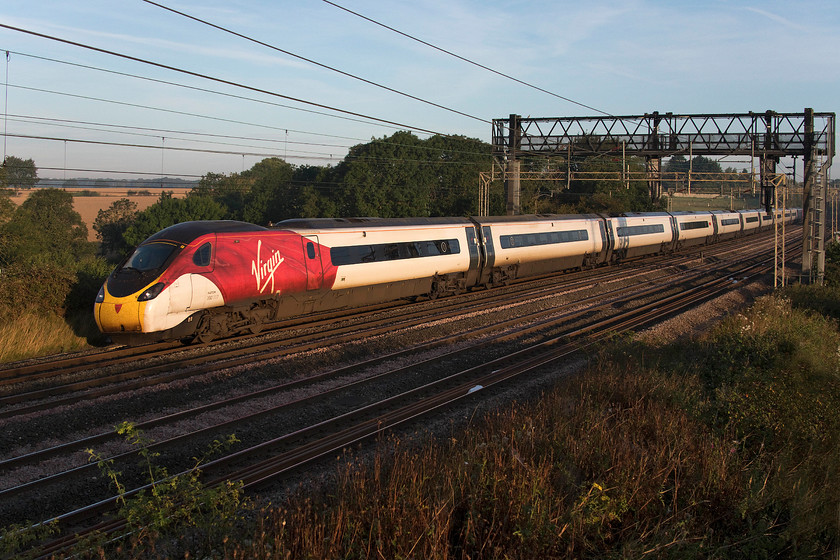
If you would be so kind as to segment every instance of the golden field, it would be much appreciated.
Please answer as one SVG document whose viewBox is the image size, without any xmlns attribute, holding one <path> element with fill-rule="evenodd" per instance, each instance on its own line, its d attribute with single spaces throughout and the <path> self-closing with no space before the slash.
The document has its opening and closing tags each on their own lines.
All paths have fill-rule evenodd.
<svg viewBox="0 0 840 560">
<path fill-rule="evenodd" d="M 142 211 L 157 202 L 160 192 L 154 192 L 150 195 L 136 195 L 128 196 L 128 190 L 109 189 L 97 191 L 99 196 L 74 196 L 74 208 L 80 215 L 88 230 L 88 240 L 97 242 L 96 233 L 93 229 L 93 224 L 100 210 L 107 209 L 114 202 L 122 198 L 127 198 L 137 204 L 137 208 Z M 186 188 L 165 189 L 173 192 L 173 196 L 177 198 L 184 198 L 190 189 Z M 23 192 L 11 198 L 12 202 L 19 205 L 29 196 L 29 192 Z M 69 188 L 64 190 L 71 192 L 91 189 L 80 189 Z"/>
</svg>

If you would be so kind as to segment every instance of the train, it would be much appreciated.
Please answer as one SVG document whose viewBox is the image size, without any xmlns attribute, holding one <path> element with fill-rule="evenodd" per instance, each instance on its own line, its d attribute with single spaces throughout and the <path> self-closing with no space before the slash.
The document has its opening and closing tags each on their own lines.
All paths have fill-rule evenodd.
<svg viewBox="0 0 840 560">
<path fill-rule="evenodd" d="M 658 254 L 671 253 L 690 246 L 705 245 L 764 230 L 776 223 L 801 220 L 802 209 L 734 211 L 626 213 L 614 216 L 605 214 L 443 218 L 338 218 L 290 219 L 266 227 L 246 222 L 227 220 L 182 222 L 166 228 L 145 240 L 111 273 L 99 291 L 94 304 L 95 321 L 100 330 L 115 342 L 134 344 L 159 340 L 208 341 L 241 333 L 258 333 L 266 323 L 296 316 L 389 301 L 422 297 L 433 299 L 480 288 L 504 285 L 515 279 L 603 265 Z"/>
</svg>

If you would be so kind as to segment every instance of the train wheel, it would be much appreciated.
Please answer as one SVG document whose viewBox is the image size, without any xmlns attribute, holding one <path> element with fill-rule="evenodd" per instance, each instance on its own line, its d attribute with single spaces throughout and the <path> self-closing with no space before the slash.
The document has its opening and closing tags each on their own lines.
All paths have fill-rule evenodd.
<svg viewBox="0 0 840 560">
<path fill-rule="evenodd" d="M 200 343 L 206 343 L 221 337 L 227 336 L 229 333 L 223 316 L 211 314 L 207 314 L 200 320 L 194 340 Z"/>
<path fill-rule="evenodd" d="M 210 342 L 215 339 L 215 335 L 209 329 L 204 331 L 196 334 L 193 340 L 198 343 L 205 343 Z"/>
</svg>

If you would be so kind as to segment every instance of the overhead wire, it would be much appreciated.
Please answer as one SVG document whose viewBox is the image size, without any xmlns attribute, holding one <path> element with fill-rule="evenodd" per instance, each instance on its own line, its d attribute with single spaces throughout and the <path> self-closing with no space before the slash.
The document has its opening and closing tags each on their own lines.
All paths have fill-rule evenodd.
<svg viewBox="0 0 840 560">
<path fill-rule="evenodd" d="M 482 64 L 431 43 L 373 19 L 357 12 L 349 9 L 329 0 L 322 0 L 326 3 L 332 6 L 414 41 L 453 57 L 472 65 L 518 83 L 565 101 L 607 116 L 614 116 L 609 113 L 594 107 L 548 90 Z M 142 0 L 146 2 L 152 3 L 151 0 Z"/>
<path fill-rule="evenodd" d="M 346 140 L 365 142 L 366 140 L 353 137 L 326 134 L 285 128 L 281 126 L 276 126 L 207 115 L 140 104 L 110 99 L 32 87 L 15 84 L 8 84 L 8 87 L 24 90 L 88 100 L 137 108 L 212 120 L 279 131 L 313 135 Z M 275 142 L 304 144 L 328 147 L 347 148 L 347 146 L 300 142 L 279 139 Z M 225 137 L 225 135 L 216 135 L 208 133 L 179 131 L 184 134 L 196 134 Z M 404 144 L 383 140 L 386 144 L 399 146 Z M 483 152 L 471 152 L 452 150 L 461 153 L 483 154 Z M 433 150 L 437 148 L 418 147 L 417 148 Z M 102 124 L 101 126 L 126 126 L 118 125 Z"/>
<path fill-rule="evenodd" d="M 246 35 L 225 27 L 172 8 L 151 0 L 141 0 L 146 3 L 205 25 L 254 43 L 339 74 L 408 98 L 425 104 L 487 124 L 492 124 L 486 119 L 475 116 L 462 111 L 451 108 L 367 79 L 319 62 Z"/>
<path fill-rule="evenodd" d="M 219 78 L 208 76 L 202 74 L 96 47 L 0 23 L 0 27 L 44 38 L 110 55 L 135 61 L 205 79 L 254 91 L 324 108 L 346 114 L 356 115 L 362 118 L 406 128 L 411 130 L 446 136 L 437 132 L 409 126 L 369 116 L 311 102 Z M 106 142 L 32 135 L 8 134 L 14 137 L 69 142 L 75 142 L 144 148 L 228 154 L 235 155 L 267 155 L 274 156 L 278 154 L 268 154 L 249 152 L 235 152 L 216 150 L 203 150 L 192 148 L 181 148 L 170 146 L 149 146 L 141 144 L 133 144 L 125 142 Z M 264 100 L 254 99 L 177 83 L 83 65 L 20 53 L 16 53 L 25 56 L 30 56 L 59 63 L 70 64 L 92 69 L 188 88 L 246 99 L 259 102 L 267 102 Z M 86 96 L 65 93 L 36 88 L 30 88 L 7 83 L 8 86 L 42 92 L 120 104 L 131 106 L 149 108 L 170 112 L 220 120 L 230 122 L 238 122 L 233 120 L 194 114 L 166 109 L 154 108 L 142 105 Z M 425 162 L 417 160 L 426 163 L 454 163 L 462 165 L 467 162 Z M 287 134 L 289 130 L 282 127 L 266 127 L 278 130 L 284 130 Z M 355 158 L 381 161 L 383 158 Z M 306 110 L 296 107 L 284 106 L 298 110 Z M 347 139 L 349 137 L 340 137 L 332 135 L 324 135 Z M 319 134 L 304 131 L 302 132 L 308 134 Z M 412 146 L 416 148 L 427 148 L 422 146 Z M 439 149 L 429 147 L 430 151 Z M 285 142 L 280 139 L 274 142 Z M 333 159 L 332 154 L 328 159 Z M 477 154 L 476 152 L 464 152 Z M 308 157 L 306 159 L 318 159 Z M 329 115 L 335 117 L 340 115 Z M 252 125 L 256 123 L 246 123 Z"/>
<path fill-rule="evenodd" d="M 74 138 L 63 138 L 54 136 L 7 133 L 9 137 L 34 140 L 65 142 L 83 144 L 150 149 L 165 151 L 204 153 L 208 154 L 262 157 L 281 157 L 282 154 L 274 152 L 251 152 L 216 150 L 182 147 L 167 145 L 155 145 L 121 142 L 113 142 Z M 341 159 L 347 160 L 389 162 L 400 162 L 442 165 L 482 165 L 482 162 L 426 160 L 414 160 L 402 158 L 385 158 L 373 156 L 356 156 L 348 155 Z M 315 155 L 297 156 L 303 159 L 313 160 L 332 161 L 337 158 L 323 154 L 319 156 Z"/>
<path fill-rule="evenodd" d="M 233 98 L 313 114 L 379 126 L 401 129 L 401 127 L 379 123 L 371 123 L 365 120 L 313 110 L 251 97 L 244 96 L 226 92 L 155 78 L 78 63 L 47 57 L 9 50 L 5 52 L 21 56 L 76 67 L 157 83 Z M 316 135 L 320 133 L 303 131 L 293 131 L 303 133 Z"/>
<path fill-rule="evenodd" d="M 229 136 L 170 130 L 163 130 L 138 127 L 123 127 L 131 130 L 115 130 L 101 127 L 122 127 L 122 125 L 114 125 L 98 124 L 98 126 L 84 126 L 70 123 L 82 121 L 64 121 L 57 119 L 50 119 L 38 117 L 19 118 L 11 116 L 10 121 L 83 130 L 152 138 L 160 138 L 166 133 L 166 140 L 172 140 L 197 143 L 256 149 L 266 147 L 196 138 L 184 138 L 172 135 L 188 135 L 218 137 L 226 137 L 232 139 L 237 139 L 237 137 Z M 276 149 L 286 149 L 283 139 L 259 139 L 254 138 L 250 140 L 279 144 Z M 313 145 L 324 147 L 349 148 L 346 146 L 342 146 L 293 142 L 287 142 L 291 144 L 298 144 Z M 293 153 L 303 154 L 328 155 L 323 153 L 317 152 L 293 151 Z M 152 135 L 152 131 L 160 133 Z M 148 132 L 138 132 L 144 129 Z"/>
<path fill-rule="evenodd" d="M 54 63 L 76 67 L 158 83 L 215 94 L 223 96 L 307 112 L 357 122 L 387 126 L 377 123 L 373 123 L 339 115 L 333 115 L 313 110 L 295 107 L 274 102 L 180 83 L 119 71 L 104 68 L 10 50 L 9 52 L 16 55 Z M 209 116 L 118 101 L 34 88 L 29 89 L 46 93 L 84 98 L 90 100 L 129 105 L 135 107 L 175 113 L 185 115 L 217 120 L 250 126 L 258 126 L 275 130 L 333 138 L 366 142 L 366 139 L 335 135 L 246 122 Z M 8 83 L 10 87 L 25 88 L 27 87 Z M 348 148 L 345 146 L 334 146 L 324 145 L 331 147 Z M 399 145 L 398 143 L 386 142 L 392 145 Z M 292 141 L 284 141 L 292 144 Z"/>
<path fill-rule="evenodd" d="M 279 131 L 317 135 L 342 139 L 357 140 L 361 140 L 355 138 L 335 135 L 331 135 L 288 129 L 281 126 L 275 126 L 262 123 L 256 123 L 207 115 L 185 111 L 170 109 L 104 98 L 38 88 L 16 84 L 8 84 L 8 87 L 48 94 L 56 95 L 88 100 L 98 102 L 102 102 L 147 110 L 153 110 L 167 113 L 200 118 L 235 124 L 262 128 Z"/>
<path fill-rule="evenodd" d="M 353 116 L 412 130 L 416 130 L 433 134 L 446 135 L 439 132 L 364 114 L 286 95 L 280 93 L 222 78 L 212 76 L 189 70 L 110 50 L 14 26 L 0 22 L 0 28 L 8 29 L 33 36 L 120 58 L 187 75 L 271 96 L 285 99 Z"/>
</svg>

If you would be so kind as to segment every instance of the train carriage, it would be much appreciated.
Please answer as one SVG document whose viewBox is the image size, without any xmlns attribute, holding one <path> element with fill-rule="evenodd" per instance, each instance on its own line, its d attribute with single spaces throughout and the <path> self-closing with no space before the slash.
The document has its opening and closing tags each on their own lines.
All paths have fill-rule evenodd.
<svg viewBox="0 0 840 560">
<path fill-rule="evenodd" d="M 607 237 L 604 220 L 598 215 L 551 215 L 547 216 L 520 216 L 484 218 L 473 218 L 480 228 L 486 259 L 483 276 L 478 283 L 499 284 L 514 278 L 602 264 Z"/>
<path fill-rule="evenodd" d="M 769 229 L 773 226 L 774 220 L 774 213 L 759 212 L 760 224 L 760 230 L 765 230 Z"/>
<path fill-rule="evenodd" d="M 353 305 L 427 294 L 441 295 L 463 291 L 476 280 L 477 272 L 479 255 L 478 244 L 473 223 L 465 218 L 441 218 L 393 219 L 359 218 L 355 219 L 327 219 L 289 220 L 279 223 L 274 227 L 290 230 L 307 239 L 317 239 L 317 245 L 327 248 L 319 257 L 337 270 L 334 283 L 328 287 L 332 294 L 325 296 L 336 306 Z"/>
<path fill-rule="evenodd" d="M 672 212 L 677 240 L 676 247 L 678 249 L 685 247 L 707 244 L 713 242 L 715 233 L 714 222 L 711 213 Z"/>
<path fill-rule="evenodd" d="M 733 211 L 729 212 L 725 211 L 712 211 L 711 215 L 714 222 L 715 230 L 715 240 L 718 241 L 734 238 L 742 233 L 742 216 L 738 213 Z"/>
<path fill-rule="evenodd" d="M 611 253 L 607 258 L 612 261 L 639 257 L 652 254 L 667 252 L 673 250 L 676 238 L 671 215 L 667 213 L 628 213 L 622 216 L 611 217 L 606 220 L 611 243 Z"/>
<path fill-rule="evenodd" d="M 761 217 L 762 211 L 757 209 L 750 209 L 748 210 L 741 210 L 737 211 L 742 218 L 742 231 L 745 233 L 753 233 L 761 228 Z"/>
</svg>

